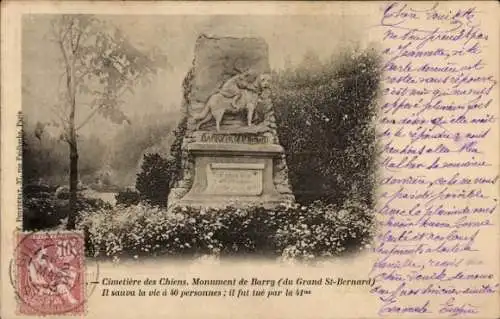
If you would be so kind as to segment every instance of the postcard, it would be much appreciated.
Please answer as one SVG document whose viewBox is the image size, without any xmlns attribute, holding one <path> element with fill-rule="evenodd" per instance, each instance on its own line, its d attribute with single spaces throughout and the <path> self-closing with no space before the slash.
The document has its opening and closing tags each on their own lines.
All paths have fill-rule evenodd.
<svg viewBox="0 0 500 319">
<path fill-rule="evenodd" d="M 496 318 L 500 317 L 499 244 L 499 9 L 497 1 L 404 2 L 147 2 L 8 1 L 2 4 L 1 106 L 1 318 L 63 317 L 102 318 Z"/>
</svg>

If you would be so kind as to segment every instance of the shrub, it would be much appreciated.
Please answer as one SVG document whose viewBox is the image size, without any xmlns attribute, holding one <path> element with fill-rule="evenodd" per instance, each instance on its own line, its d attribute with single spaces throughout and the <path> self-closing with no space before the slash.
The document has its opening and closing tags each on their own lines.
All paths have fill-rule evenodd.
<svg viewBox="0 0 500 319">
<path fill-rule="evenodd" d="M 84 212 L 90 212 L 102 209 L 111 209 L 112 205 L 109 203 L 99 198 L 88 198 L 81 196 L 79 196 L 77 200 L 77 211 L 81 213 Z"/>
<path fill-rule="evenodd" d="M 265 256 L 305 259 L 334 256 L 362 248 L 371 241 L 373 233 L 373 212 L 367 207 L 361 204 L 348 204 L 338 207 L 317 202 L 308 206 L 280 206 L 275 209 L 267 209 L 262 207 L 211 209 L 177 208 L 170 213 L 160 208 L 143 205 L 105 209 L 84 215 L 78 227 L 85 230 L 88 250 L 91 256 L 115 257 L 113 258 L 170 255 L 183 255 L 196 256 L 208 254 L 226 256 L 253 254 Z"/>
<path fill-rule="evenodd" d="M 125 191 L 118 192 L 115 196 L 116 201 L 116 205 L 121 205 L 125 206 L 136 205 L 140 202 L 140 196 L 139 192 L 130 189 L 126 189 Z"/>
<path fill-rule="evenodd" d="M 152 205 L 156 205 L 164 207 L 167 205 L 167 199 L 170 188 L 170 178 L 173 168 L 173 161 L 166 159 L 156 153 L 154 154 L 145 154 L 140 173 L 137 173 L 136 188 L 140 194 L 141 199 Z"/>
<path fill-rule="evenodd" d="M 376 167 L 376 147 L 374 119 L 377 110 L 376 99 L 378 93 L 381 70 L 380 65 L 380 56 L 376 51 L 368 49 L 364 51 L 345 51 L 324 64 L 311 54 L 305 56 L 303 63 L 294 69 L 290 68 L 274 74 L 272 96 L 276 114 L 279 139 L 286 151 L 290 182 L 297 201 L 306 204 L 318 200 L 337 205 L 356 195 L 359 201 L 372 206 Z"/>
<path fill-rule="evenodd" d="M 183 116 L 176 129 L 172 132 L 175 137 L 170 149 L 170 154 L 168 158 L 163 157 L 157 153 L 151 154 L 145 154 L 143 160 L 140 173 L 137 174 L 136 185 L 141 200 L 149 204 L 162 207 L 166 207 L 169 193 L 171 188 L 178 180 L 182 171 L 182 163 L 181 159 L 182 153 L 182 144 L 187 126 L 187 118 Z"/>
<path fill-rule="evenodd" d="M 279 244 L 279 248 L 283 257 L 288 258 L 311 259 L 318 257 L 328 257 L 341 254 L 345 252 L 351 252 L 360 247 L 364 247 L 369 243 L 374 231 L 373 216 L 368 207 L 363 204 L 348 202 L 338 209 L 333 209 L 331 205 L 322 205 L 318 201 L 309 206 L 302 206 L 298 213 L 292 214 L 291 218 L 285 222 L 278 225 L 275 236 L 275 242 Z"/>
<path fill-rule="evenodd" d="M 68 217 L 69 207 L 69 200 L 57 198 L 53 193 L 49 194 L 43 193 L 43 196 L 27 196 L 26 193 L 23 197 L 23 230 L 38 230 L 49 229 L 57 227 L 60 225 L 62 220 Z M 88 212 L 106 209 L 111 209 L 112 206 L 108 203 L 100 199 L 92 198 L 86 198 L 80 195 L 77 197 L 77 212 Z"/>
</svg>

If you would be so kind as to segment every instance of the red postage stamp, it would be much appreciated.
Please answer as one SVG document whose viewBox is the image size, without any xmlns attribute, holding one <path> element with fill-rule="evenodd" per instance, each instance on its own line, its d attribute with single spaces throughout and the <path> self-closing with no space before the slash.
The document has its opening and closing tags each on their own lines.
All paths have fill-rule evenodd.
<svg viewBox="0 0 500 319">
<path fill-rule="evenodd" d="M 16 253 L 16 277 L 17 295 L 19 300 L 18 307 L 19 314 L 44 316 L 49 315 L 80 315 L 84 313 L 85 282 L 83 277 L 85 273 L 84 260 L 84 235 L 77 232 L 62 232 L 58 233 L 46 232 L 36 233 L 19 233 L 17 238 L 18 242 Z"/>
</svg>

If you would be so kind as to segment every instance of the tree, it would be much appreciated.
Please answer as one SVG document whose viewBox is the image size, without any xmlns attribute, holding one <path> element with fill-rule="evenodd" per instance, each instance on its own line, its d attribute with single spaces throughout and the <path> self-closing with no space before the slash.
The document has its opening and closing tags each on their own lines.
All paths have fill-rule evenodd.
<svg viewBox="0 0 500 319">
<path fill-rule="evenodd" d="M 65 85 L 61 93 L 60 102 L 55 109 L 63 130 L 61 137 L 69 146 L 70 174 L 69 178 L 70 198 L 68 224 L 68 229 L 75 228 L 78 176 L 78 131 L 88 123 L 95 115 L 99 114 L 114 123 L 120 124 L 130 121 L 120 109 L 126 93 L 133 94 L 133 86 L 138 84 L 142 81 L 149 81 L 150 76 L 155 74 L 165 63 L 165 57 L 154 50 L 148 53 L 141 52 L 132 45 L 120 30 L 90 15 L 60 15 L 52 21 L 52 35 L 60 50 L 63 69 L 62 76 L 65 80 Z M 78 121 L 82 113 L 87 113 L 82 120 Z"/>
<path fill-rule="evenodd" d="M 377 107 L 377 98 L 381 73 L 381 58 L 379 52 L 369 49 L 361 51 L 341 51 L 323 64 L 311 53 L 306 54 L 302 62 L 293 70 L 276 73 L 274 79 L 273 100 L 278 126 L 279 139 L 286 151 L 290 182 L 297 201 L 305 204 L 318 200 L 333 204 L 341 205 L 348 200 L 353 200 L 369 206 L 374 204 L 377 146 L 374 126 Z"/>
</svg>

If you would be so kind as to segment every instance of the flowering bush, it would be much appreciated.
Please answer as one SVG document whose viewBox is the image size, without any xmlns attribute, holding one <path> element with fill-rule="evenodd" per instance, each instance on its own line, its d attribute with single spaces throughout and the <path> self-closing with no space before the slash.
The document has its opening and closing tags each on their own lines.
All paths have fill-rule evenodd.
<svg viewBox="0 0 500 319">
<path fill-rule="evenodd" d="M 299 259 L 333 256 L 364 247 L 370 242 L 373 232 L 373 212 L 367 207 L 358 204 L 346 203 L 341 208 L 316 202 L 307 206 L 291 205 L 282 205 L 274 209 L 267 209 L 263 207 L 250 207 L 243 209 L 228 207 L 221 209 L 196 209 L 188 207 L 180 207 L 170 212 L 157 207 L 142 205 L 125 207 L 119 206 L 112 209 L 104 209 L 82 215 L 78 227 L 86 231 L 87 251 L 92 256 L 101 256 L 117 258 L 126 257 L 139 258 L 143 256 L 178 255 L 200 256 L 208 254 L 222 256 L 248 254 Z"/>
<path fill-rule="evenodd" d="M 374 227 L 373 212 L 365 205 L 355 202 L 348 201 L 336 210 L 332 205 L 322 205 L 319 201 L 307 206 L 303 206 L 288 216 L 284 215 L 286 222 L 278 224 L 273 240 L 278 246 L 283 258 L 308 260 L 316 258 L 329 257 L 364 248 L 368 248 L 375 231 Z"/>
</svg>

